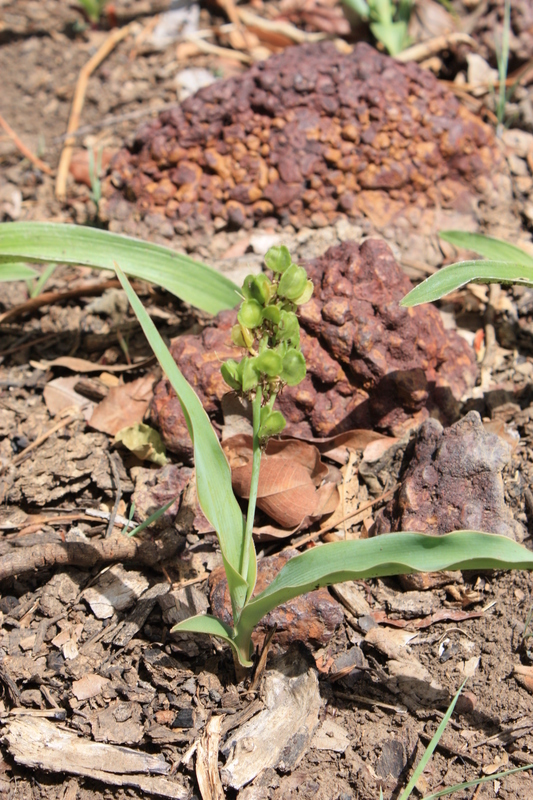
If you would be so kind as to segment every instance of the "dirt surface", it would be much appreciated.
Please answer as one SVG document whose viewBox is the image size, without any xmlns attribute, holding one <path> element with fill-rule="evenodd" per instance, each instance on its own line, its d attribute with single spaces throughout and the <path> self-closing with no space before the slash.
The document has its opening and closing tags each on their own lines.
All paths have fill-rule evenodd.
<svg viewBox="0 0 533 800">
<path fill-rule="evenodd" d="M 293 25 L 304 46 L 290 49 L 295 30 L 253 22 L 242 28 L 233 5 L 192 6 L 169 22 L 167 0 L 109 3 L 99 26 L 88 24 L 75 3 L 0 0 L 1 116 L 33 154 L 57 171 L 79 72 L 119 25 L 131 27 L 89 78 L 64 201 L 55 197 L 55 177 L 34 166 L 3 128 L 0 132 L 0 219 L 92 223 L 152 239 L 205 259 L 238 280 L 258 268 L 269 245 L 285 242 L 296 259 L 313 259 L 318 292 L 303 321 L 314 372 L 305 397 L 283 399 L 298 433 L 309 438 L 322 473 L 338 485 L 338 510 L 292 536 L 260 513 L 262 581 L 297 549 L 325 539 L 364 536 L 410 524 L 438 532 L 482 519 L 483 526 L 529 543 L 533 524 L 533 298 L 531 290 L 471 287 L 405 321 L 390 315 L 410 279 L 421 279 L 458 254 L 436 236 L 442 225 L 493 233 L 533 251 L 533 98 L 531 6 L 513 2 L 508 127 L 497 129 L 496 108 L 487 76 L 494 67 L 504 1 L 453 2 L 456 16 L 434 2 L 416 4 L 410 28 L 415 43 L 458 29 L 474 38 L 426 53 L 419 64 L 397 64 L 370 48 L 371 35 L 332 2 L 255 2 L 245 9 L 266 21 Z M 193 498 L 186 446 L 164 466 L 151 465 L 113 441 L 125 418 L 146 419 L 164 385 L 136 322 L 114 283 L 91 297 L 87 286 L 112 277 L 60 265 L 45 285 L 54 295 L 49 305 L 18 313 L 29 294 L 25 283 L 2 284 L 0 337 L 0 796 L 15 800 L 98 800 L 145 796 L 208 799 L 202 756 L 213 742 L 226 797 L 242 800 L 372 800 L 397 797 L 463 679 L 469 682 L 418 787 L 419 795 L 533 761 L 533 656 L 527 617 L 533 603 L 528 573 L 426 575 L 417 581 L 376 580 L 323 590 L 273 612 L 256 635 L 260 645 L 269 627 L 277 625 L 263 681 L 236 675 L 231 655 L 221 643 L 169 633 L 173 623 L 211 608 L 224 618 L 228 607 L 216 538 Z M 178 359 L 184 358 L 221 435 L 235 435 L 214 376 L 194 369 L 223 347 L 224 325 L 141 283 L 136 287 Z M 486 783 L 475 797 L 520 800 L 533 796 L 529 771 Z M 177 496 L 155 527 L 135 538 L 125 536 L 133 503 L 137 523 Z M 342 73 L 358 84 L 358 101 L 338 114 Z M 453 415 L 440 414 L 431 393 L 441 378 L 453 397 Z M 350 426 L 345 419 L 362 396 L 374 398 L 373 411 Z M 104 202 L 88 171 L 90 150 L 100 159 Z M 368 294 L 352 296 L 346 287 L 356 271 Z M 268 170 L 264 186 L 250 158 L 258 150 Z M 202 225 L 181 203 L 209 206 Z M 312 135 L 301 142 L 291 127 L 297 118 Z M 221 189 L 220 155 L 233 183 Z M 316 160 L 307 176 L 301 166 L 312 151 Z M 81 294 L 66 301 L 59 296 L 75 286 Z M 382 241 L 362 244 L 367 234 L 379 234 Z M 315 44 L 322 32 L 336 41 Z M 211 53 L 200 41 L 226 49 Z M 198 142 L 183 138 L 201 128 Z M 205 127 L 218 114 L 218 131 Z M 401 187 L 390 177 L 405 172 Z"/>
</svg>

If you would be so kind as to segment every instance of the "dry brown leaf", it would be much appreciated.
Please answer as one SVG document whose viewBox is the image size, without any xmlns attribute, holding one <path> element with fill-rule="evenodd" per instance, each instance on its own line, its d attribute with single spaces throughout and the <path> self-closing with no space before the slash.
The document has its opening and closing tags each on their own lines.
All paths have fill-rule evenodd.
<svg viewBox="0 0 533 800">
<path fill-rule="evenodd" d="M 268 530 L 261 529 L 262 534 L 277 536 L 286 536 L 295 529 L 300 529 L 306 523 L 334 510 L 338 502 L 338 493 L 335 484 L 329 481 L 322 483 L 328 477 L 329 469 L 321 460 L 319 451 L 316 447 L 297 440 L 270 440 L 261 462 L 257 506 L 286 530 L 280 531 L 273 527 Z M 249 496 L 252 465 L 252 437 L 242 434 L 222 442 L 232 470 L 233 489 L 243 499 Z"/>
<path fill-rule="evenodd" d="M 155 377 L 152 373 L 141 377 L 129 383 L 110 388 L 106 397 L 98 404 L 89 421 L 90 426 L 98 431 L 114 435 L 120 430 L 142 421 L 152 397 Z"/>
<path fill-rule="evenodd" d="M 60 412 L 67 408 L 78 408 L 83 414 L 87 422 L 91 417 L 95 408 L 95 403 L 75 391 L 75 386 L 79 380 L 77 376 L 61 377 L 53 380 L 46 384 L 43 391 L 43 395 L 46 406 L 51 415 L 54 416 Z"/>
<path fill-rule="evenodd" d="M 383 446 L 385 449 L 397 440 L 371 430 L 363 429 L 355 429 L 332 436 L 323 438 L 316 438 L 292 437 L 296 440 L 310 444 L 316 447 L 322 455 L 327 455 L 327 457 L 341 464 L 347 464 L 349 457 L 349 451 L 363 451 L 374 442 L 385 440 Z"/>
</svg>

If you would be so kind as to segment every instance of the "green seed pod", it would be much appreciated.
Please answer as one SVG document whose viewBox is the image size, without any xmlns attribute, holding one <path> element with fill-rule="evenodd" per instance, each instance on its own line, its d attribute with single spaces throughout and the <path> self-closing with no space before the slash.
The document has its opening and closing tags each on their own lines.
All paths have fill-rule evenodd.
<svg viewBox="0 0 533 800">
<path fill-rule="evenodd" d="M 279 308 L 275 305 L 271 305 L 264 308 L 262 313 L 263 319 L 271 322 L 276 325 L 279 325 L 281 318 L 281 312 Z"/>
<path fill-rule="evenodd" d="M 252 294 L 251 288 L 255 278 L 254 274 L 248 274 L 244 280 L 242 287 L 242 293 L 245 299 L 251 299 L 253 295 Z"/>
<path fill-rule="evenodd" d="M 286 246 L 282 245 L 283 246 L 272 246 L 267 252 L 264 259 L 267 267 L 276 273 L 283 273 L 291 264 L 291 256 Z"/>
<path fill-rule="evenodd" d="M 262 305 L 264 305 L 269 302 L 273 292 L 273 287 L 271 282 L 266 275 L 261 274 L 254 277 L 250 287 L 251 297 L 256 300 Z"/>
<path fill-rule="evenodd" d="M 292 349 L 288 351 L 283 359 L 283 369 L 280 376 L 282 380 L 290 386 L 294 386 L 300 383 L 306 375 L 306 364 L 304 356 L 299 350 Z"/>
<path fill-rule="evenodd" d="M 308 280 L 305 288 L 301 295 L 293 301 L 298 305 L 306 304 L 311 298 L 313 293 L 314 287 L 312 281 Z"/>
<path fill-rule="evenodd" d="M 280 280 L 278 288 L 278 295 L 292 301 L 296 300 L 306 289 L 307 279 L 307 274 L 305 268 L 292 264 L 283 274 Z"/>
<path fill-rule="evenodd" d="M 299 334 L 300 330 L 297 316 L 293 312 L 281 311 L 280 317 L 281 316 L 275 336 L 277 342 L 284 341 L 292 341 L 294 345 L 299 343 Z"/>
<path fill-rule="evenodd" d="M 258 385 L 259 379 L 259 375 L 255 368 L 255 358 L 246 358 L 241 361 L 242 367 L 242 392 L 248 392 L 254 389 Z"/>
<path fill-rule="evenodd" d="M 261 416 L 261 423 L 258 434 L 260 439 L 265 439 L 277 435 L 282 432 L 286 425 L 286 421 L 282 413 L 278 411 L 274 411 L 267 414 L 263 417 L 263 413 Z M 270 411 L 266 408 L 261 411 Z"/>
<path fill-rule="evenodd" d="M 239 324 L 237 324 L 232 327 L 231 334 L 232 343 L 239 347 L 249 348 L 253 345 L 254 337 L 251 331 L 247 328 Z"/>
<path fill-rule="evenodd" d="M 283 365 L 281 356 L 276 352 L 272 350 L 266 350 L 254 359 L 254 365 L 256 370 L 267 375 L 269 377 L 278 377 L 282 371 Z"/>
<path fill-rule="evenodd" d="M 221 373 L 224 380 L 232 389 L 239 392 L 242 391 L 242 375 L 240 375 L 240 362 L 230 359 L 221 365 Z"/>
<path fill-rule="evenodd" d="M 253 329 L 261 325 L 262 321 L 262 309 L 260 304 L 254 298 L 243 302 L 237 316 L 239 323 L 243 326 L 249 329 Z"/>
</svg>

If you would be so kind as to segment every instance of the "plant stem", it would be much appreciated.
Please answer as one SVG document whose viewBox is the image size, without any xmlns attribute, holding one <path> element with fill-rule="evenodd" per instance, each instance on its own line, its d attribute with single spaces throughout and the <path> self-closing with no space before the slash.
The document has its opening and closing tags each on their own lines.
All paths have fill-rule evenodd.
<svg viewBox="0 0 533 800">
<path fill-rule="evenodd" d="M 253 451 L 252 470 L 246 524 L 245 539 L 243 553 L 241 575 L 247 575 L 249 566 L 250 556 L 250 551 L 253 546 L 253 529 L 258 489 L 261 455 L 261 447 L 259 438 L 260 418 L 262 399 L 262 387 L 258 385 L 256 391 L 255 397 L 252 404 L 253 441 L 252 446 Z"/>
</svg>

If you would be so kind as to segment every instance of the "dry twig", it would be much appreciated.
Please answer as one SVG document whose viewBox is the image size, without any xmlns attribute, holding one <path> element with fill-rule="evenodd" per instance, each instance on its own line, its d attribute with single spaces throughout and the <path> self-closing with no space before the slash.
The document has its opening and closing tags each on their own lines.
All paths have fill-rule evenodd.
<svg viewBox="0 0 533 800">
<path fill-rule="evenodd" d="M 121 40 L 125 38 L 130 32 L 130 25 L 113 31 L 98 50 L 84 66 L 80 72 L 75 92 L 67 130 L 69 136 L 66 140 L 60 159 L 57 173 L 55 195 L 60 200 L 64 200 L 66 196 L 66 187 L 72 152 L 75 140 L 70 134 L 77 130 L 84 102 L 86 90 L 90 76 Z"/>
<path fill-rule="evenodd" d="M 0 126 L 12 140 L 17 148 L 21 153 L 25 157 L 33 163 L 36 168 L 49 175 L 53 175 L 53 171 L 49 166 L 30 151 L 8 124 L 0 114 Z"/>
<path fill-rule="evenodd" d="M 419 62 L 448 48 L 452 45 L 459 44 L 470 44 L 474 49 L 476 46 L 475 40 L 467 34 L 460 32 L 451 32 L 414 45 L 408 48 L 395 56 L 396 60 L 403 62 L 415 61 Z"/>
</svg>

